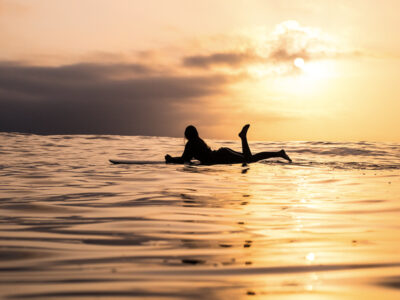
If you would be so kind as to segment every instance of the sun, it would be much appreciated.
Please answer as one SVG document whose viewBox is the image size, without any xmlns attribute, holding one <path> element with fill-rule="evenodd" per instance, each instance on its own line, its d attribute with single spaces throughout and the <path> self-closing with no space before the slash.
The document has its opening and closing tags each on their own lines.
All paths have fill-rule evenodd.
<svg viewBox="0 0 400 300">
<path fill-rule="evenodd" d="M 333 77 L 335 72 L 333 66 L 333 62 L 328 60 L 310 61 L 306 62 L 302 57 L 298 57 L 293 60 L 293 65 L 301 71 L 301 77 L 310 79 L 311 80 L 320 80 L 325 78 Z"/>
<path fill-rule="evenodd" d="M 286 94 L 305 95 L 309 95 L 314 94 L 324 89 L 331 79 L 335 77 L 337 73 L 336 71 L 335 62 L 331 60 L 309 60 L 305 61 L 302 57 L 296 57 L 291 63 L 291 71 L 296 71 L 284 76 L 277 76 L 274 82 L 276 89 Z"/>
<path fill-rule="evenodd" d="M 297 58 L 293 60 L 295 61 L 293 62 L 296 67 L 302 70 L 304 69 L 305 63 L 304 59 L 300 57 Z"/>
</svg>

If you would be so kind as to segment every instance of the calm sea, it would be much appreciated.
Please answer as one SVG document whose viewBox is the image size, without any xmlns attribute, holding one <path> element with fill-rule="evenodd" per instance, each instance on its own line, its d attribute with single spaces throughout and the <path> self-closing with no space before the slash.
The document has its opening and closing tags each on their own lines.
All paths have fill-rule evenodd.
<svg viewBox="0 0 400 300">
<path fill-rule="evenodd" d="M 400 144 L 367 142 L 349 143 L 315 142 L 250 142 L 253 152 L 285 149 L 294 162 L 290 164 L 274 159 L 246 166 L 234 165 L 205 166 L 169 165 L 162 163 L 165 154 L 179 155 L 183 148 L 183 139 L 139 136 L 67 135 L 41 136 L 37 135 L 0 133 L 0 298 L 9 299 L 296 299 L 400 299 Z M 235 141 L 206 140 L 214 148 L 226 146 L 240 151 L 240 144 Z M 109 158 L 131 159 L 153 163 L 130 165 L 111 165 Z"/>
</svg>

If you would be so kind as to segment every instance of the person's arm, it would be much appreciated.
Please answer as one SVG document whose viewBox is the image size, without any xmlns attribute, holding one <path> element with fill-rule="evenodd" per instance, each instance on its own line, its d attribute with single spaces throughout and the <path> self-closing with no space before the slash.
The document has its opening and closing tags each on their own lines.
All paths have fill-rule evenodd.
<svg viewBox="0 0 400 300">
<path fill-rule="evenodd" d="M 165 157 L 166 164 L 167 163 L 172 163 L 181 164 L 185 162 L 183 160 L 182 157 L 171 157 L 168 153 Z"/>
<path fill-rule="evenodd" d="M 190 142 L 189 142 L 185 145 L 185 149 L 181 157 L 173 157 L 168 154 L 165 157 L 166 163 L 171 163 L 182 164 L 188 162 L 189 164 L 193 156 Z"/>
</svg>

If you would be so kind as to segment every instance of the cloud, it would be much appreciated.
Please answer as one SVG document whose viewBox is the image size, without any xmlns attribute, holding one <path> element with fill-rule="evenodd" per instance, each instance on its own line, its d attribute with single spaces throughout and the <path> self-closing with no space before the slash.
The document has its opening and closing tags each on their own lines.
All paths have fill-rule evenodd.
<svg viewBox="0 0 400 300">
<path fill-rule="evenodd" d="M 183 62 L 184 65 L 189 67 L 208 68 L 212 66 L 219 65 L 234 67 L 239 67 L 243 65 L 262 62 L 263 58 L 249 51 L 245 52 L 235 52 L 221 52 L 215 53 L 208 55 L 197 55 L 184 57 Z"/>
<path fill-rule="evenodd" d="M 206 114 L 206 109 L 198 111 L 190 111 L 189 108 L 194 105 L 206 107 L 205 97 L 222 94 L 225 86 L 231 82 L 230 78 L 220 75 L 194 76 L 190 77 L 158 74 L 146 65 L 134 64 L 113 64 L 109 65 L 93 64 L 79 64 L 55 67 L 28 66 L 14 63 L 0 63 L 0 131 L 12 131 L 48 134 L 82 133 L 164 135 L 181 136 L 182 127 L 190 121 Z"/>
<path fill-rule="evenodd" d="M 344 48 L 329 35 L 316 28 L 304 26 L 301 26 L 297 21 L 290 20 L 281 23 L 277 25 L 274 31 L 267 40 L 268 45 L 265 46 L 269 49 L 269 58 L 274 62 L 288 62 L 292 63 L 295 58 L 302 58 L 305 60 L 310 60 L 336 58 L 345 54 L 353 55 L 355 51 L 350 51 Z"/>
<path fill-rule="evenodd" d="M 254 39 L 251 44 L 253 48 L 242 49 L 238 47 L 222 52 L 214 52 L 187 56 L 182 59 L 183 66 L 209 69 L 215 66 L 222 66 L 230 68 L 233 70 L 244 69 L 249 66 L 258 65 L 272 69 L 278 65 L 288 66 L 288 70 L 300 71 L 294 67 L 293 63 L 296 58 L 301 58 L 306 61 L 326 59 L 334 59 L 360 56 L 362 52 L 343 47 L 327 34 L 316 28 L 311 27 L 301 26 L 297 21 L 286 21 L 277 25 L 273 32 L 266 34 L 258 40 Z"/>
<path fill-rule="evenodd" d="M 269 59 L 274 62 L 282 63 L 286 63 L 287 62 L 291 63 L 297 58 L 302 58 L 305 60 L 309 60 L 310 56 L 308 52 L 304 49 L 303 49 L 299 51 L 291 52 L 287 49 L 283 47 L 281 48 L 277 48 L 272 51 L 269 56 Z"/>
<path fill-rule="evenodd" d="M 89 62 L 57 66 L 29 65 L 19 62 L 0 62 L 0 131 L 12 131 L 51 134 L 84 133 L 105 134 L 155 135 L 180 136 L 184 126 L 190 123 L 203 123 L 210 128 L 223 127 L 232 120 L 239 122 L 244 117 L 251 120 L 263 119 L 269 115 L 268 122 L 278 122 L 287 120 L 292 117 L 266 109 L 261 110 L 259 117 L 253 110 L 248 110 L 238 90 L 227 88 L 243 80 L 257 78 L 256 74 L 267 76 L 291 75 L 302 71 L 293 65 L 294 58 L 300 57 L 307 61 L 326 58 L 335 58 L 347 55 L 357 55 L 338 47 L 316 29 L 301 26 L 295 21 L 280 23 L 273 32 L 251 49 L 235 49 L 183 56 L 178 64 L 171 63 L 165 64 L 161 56 L 152 52 L 143 52 L 129 59 L 139 63 L 118 62 L 118 54 L 98 53 L 94 59 Z M 108 64 L 95 62 L 106 55 Z M 253 75 L 250 67 L 255 66 Z"/>
</svg>

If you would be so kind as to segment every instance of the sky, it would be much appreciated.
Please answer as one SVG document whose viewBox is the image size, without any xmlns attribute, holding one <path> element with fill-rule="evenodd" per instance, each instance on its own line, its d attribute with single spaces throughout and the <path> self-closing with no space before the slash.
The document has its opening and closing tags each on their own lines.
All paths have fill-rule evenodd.
<svg viewBox="0 0 400 300">
<path fill-rule="evenodd" d="M 250 123 L 249 139 L 258 140 L 389 141 L 400 142 L 400 20 L 400 2 L 395 0 L 377 1 L 366 0 L 342 1 L 271 1 L 205 0 L 201 1 L 67 0 L 0 0 L 0 131 L 32 132 L 42 134 L 120 134 L 182 137 L 185 126 L 192 124 L 198 128 L 201 136 L 207 138 L 234 139 L 244 123 Z"/>
</svg>

